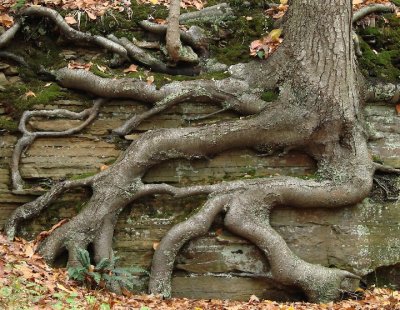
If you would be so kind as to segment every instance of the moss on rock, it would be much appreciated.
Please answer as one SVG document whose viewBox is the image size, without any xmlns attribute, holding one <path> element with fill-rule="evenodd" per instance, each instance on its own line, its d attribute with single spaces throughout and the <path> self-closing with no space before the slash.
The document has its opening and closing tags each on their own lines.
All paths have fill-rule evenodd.
<svg viewBox="0 0 400 310">
<path fill-rule="evenodd" d="M 360 45 L 363 55 L 359 58 L 360 68 L 364 75 L 374 77 L 388 81 L 397 81 L 400 77 L 400 20 L 392 14 L 385 14 L 385 21 L 379 20 L 377 27 L 367 27 L 363 29 L 359 29 L 359 34 L 361 38 Z"/>
</svg>

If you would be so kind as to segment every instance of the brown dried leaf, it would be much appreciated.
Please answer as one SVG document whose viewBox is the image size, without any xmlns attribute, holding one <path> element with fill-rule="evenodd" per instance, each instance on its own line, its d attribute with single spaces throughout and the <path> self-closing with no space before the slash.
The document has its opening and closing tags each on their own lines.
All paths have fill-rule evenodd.
<svg viewBox="0 0 400 310">
<path fill-rule="evenodd" d="M 31 244 L 27 244 L 25 250 L 25 255 L 29 258 L 31 258 L 34 254 L 35 251 L 34 250 L 33 246 Z"/>
<path fill-rule="evenodd" d="M 90 19 L 92 20 L 96 20 L 97 19 L 96 15 L 95 15 L 89 11 L 85 11 Z"/>
<path fill-rule="evenodd" d="M 151 85 L 154 81 L 154 76 L 149 76 L 146 80 L 148 85 Z"/>
<path fill-rule="evenodd" d="M 104 164 L 100 166 L 100 171 L 103 171 L 108 169 L 109 167 L 110 166 Z"/>
<path fill-rule="evenodd" d="M 400 103 L 395 106 L 397 114 L 400 115 Z"/>
<path fill-rule="evenodd" d="M 124 73 L 134 72 L 138 72 L 137 71 L 138 66 L 133 64 L 132 63 L 129 67 L 123 70 Z"/>
<path fill-rule="evenodd" d="M 33 91 L 30 91 L 26 92 L 23 96 L 23 97 L 25 100 L 31 97 L 36 97 L 36 95 Z"/>
<path fill-rule="evenodd" d="M 86 63 L 88 64 L 76 62 L 74 61 L 70 61 L 68 64 L 68 69 L 83 69 L 87 71 L 89 71 L 91 67 L 93 64 L 92 62 Z"/>
<path fill-rule="evenodd" d="M 152 248 L 153 246 L 153 248 L 155 251 L 158 247 L 160 242 L 154 242 Z"/>
<path fill-rule="evenodd" d="M 72 16 L 66 16 L 65 19 L 66 23 L 70 25 L 77 24 L 77 20 Z"/>
<path fill-rule="evenodd" d="M 0 17 L 0 25 L 2 25 L 8 28 L 10 28 L 14 23 L 14 18 L 7 14 L 1 14 Z"/>
</svg>

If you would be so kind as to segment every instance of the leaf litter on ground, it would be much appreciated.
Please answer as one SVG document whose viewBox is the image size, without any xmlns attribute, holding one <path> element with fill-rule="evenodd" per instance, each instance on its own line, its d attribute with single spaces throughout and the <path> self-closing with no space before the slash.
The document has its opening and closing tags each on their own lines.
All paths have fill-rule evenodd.
<svg viewBox="0 0 400 310">
<path fill-rule="evenodd" d="M 252 309 L 284 309 L 288 310 L 303 309 L 355 310 L 362 309 L 400 309 L 400 292 L 384 288 L 373 288 L 362 292 L 363 297 L 358 300 L 343 300 L 336 303 L 318 304 L 299 302 L 280 303 L 268 300 L 262 300 L 255 295 L 251 296 L 247 302 L 212 299 L 195 299 L 179 298 L 163 299 L 158 296 L 131 293 L 125 290 L 123 295 L 117 295 L 103 289 L 89 289 L 81 286 L 75 281 L 69 280 L 66 268 L 53 268 L 47 265 L 42 257 L 35 253 L 38 242 L 47 236 L 50 232 L 42 232 L 35 241 L 27 241 L 21 238 L 16 238 L 14 242 L 7 240 L 6 236 L 0 234 L 0 308 L 5 309 L 138 309 L 144 310 L 190 309 L 196 310 L 217 309 L 231 310 Z M 53 231 L 66 222 L 66 220 L 57 224 L 49 231 Z"/>
</svg>

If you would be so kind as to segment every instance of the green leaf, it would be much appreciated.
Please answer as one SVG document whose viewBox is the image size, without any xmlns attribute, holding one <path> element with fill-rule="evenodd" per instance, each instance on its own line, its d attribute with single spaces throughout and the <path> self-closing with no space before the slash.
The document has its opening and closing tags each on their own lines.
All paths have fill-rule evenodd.
<svg viewBox="0 0 400 310">
<path fill-rule="evenodd" d="M 88 295 L 90 296 L 85 296 L 85 298 L 88 304 L 94 304 L 96 302 L 96 298 L 93 296 Z"/>
<path fill-rule="evenodd" d="M 265 56 L 265 52 L 263 50 L 259 50 L 258 52 L 257 50 L 257 56 L 261 59 L 263 59 Z"/>
<path fill-rule="evenodd" d="M 89 269 L 90 265 L 90 257 L 89 252 L 85 249 L 78 248 L 78 259 L 82 266 L 88 269 Z"/>
<path fill-rule="evenodd" d="M 72 267 L 68 268 L 68 274 L 71 279 L 79 281 L 84 281 L 84 278 L 87 271 L 85 268 L 81 267 Z"/>
<path fill-rule="evenodd" d="M 105 303 L 102 303 L 100 306 L 100 310 L 111 310 L 110 305 Z"/>
<path fill-rule="evenodd" d="M 98 285 L 101 280 L 101 276 L 102 277 L 100 273 L 96 272 L 88 272 L 88 275 L 90 275 Z"/>
<path fill-rule="evenodd" d="M 12 293 L 12 289 L 8 287 L 2 287 L 0 290 L 0 296 L 5 297 L 7 297 L 11 295 Z"/>
<path fill-rule="evenodd" d="M 111 261 L 109 259 L 105 258 L 102 258 L 104 259 L 100 259 L 102 260 L 97 264 L 95 269 L 98 270 L 102 270 L 108 268 L 112 267 L 111 266 Z"/>
</svg>

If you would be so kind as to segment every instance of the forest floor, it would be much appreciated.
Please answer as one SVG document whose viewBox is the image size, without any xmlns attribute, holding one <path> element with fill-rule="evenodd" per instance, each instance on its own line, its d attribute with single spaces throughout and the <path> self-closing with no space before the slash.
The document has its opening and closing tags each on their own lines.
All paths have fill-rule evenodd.
<svg viewBox="0 0 400 310">
<path fill-rule="evenodd" d="M 247 302 L 215 299 L 200 300 L 181 298 L 162 299 L 152 295 L 135 295 L 127 292 L 123 295 L 117 295 L 100 288 L 89 289 L 81 286 L 78 282 L 69 279 L 67 270 L 63 268 L 50 268 L 41 257 L 34 253 L 36 241 L 29 242 L 18 238 L 12 242 L 8 241 L 6 237 L 0 234 L 0 309 L 7 309 L 97 309 L 101 310 L 114 309 L 137 309 L 141 310 L 186 309 L 200 310 L 213 309 L 237 310 L 244 309 L 284 309 L 288 310 L 301 309 L 328 309 L 332 310 L 385 309 L 391 310 L 400 309 L 400 292 L 384 288 L 372 288 L 365 291 L 361 289 L 349 299 L 344 299 L 335 303 L 321 304 L 316 304 L 301 302 L 280 303 L 268 300 L 259 300 L 254 294 Z"/>
</svg>

